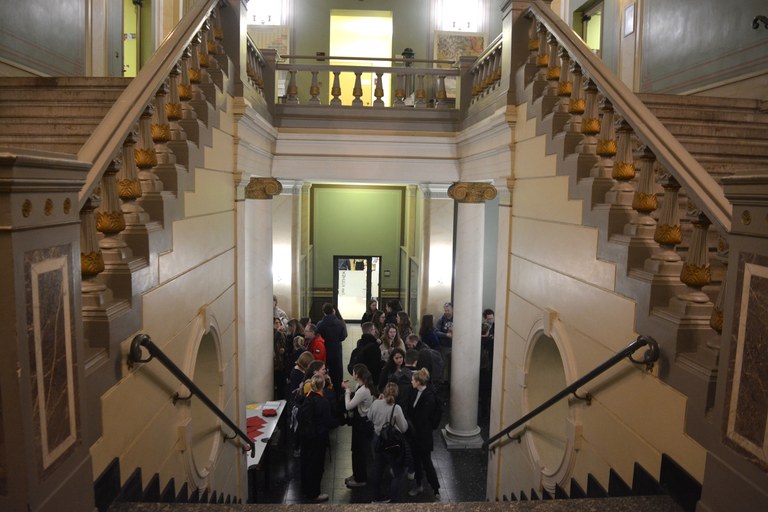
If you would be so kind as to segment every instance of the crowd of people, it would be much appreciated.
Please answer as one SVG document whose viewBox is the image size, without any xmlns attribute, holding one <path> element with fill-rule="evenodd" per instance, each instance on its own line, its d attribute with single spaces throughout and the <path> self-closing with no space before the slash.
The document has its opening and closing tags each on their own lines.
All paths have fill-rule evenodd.
<svg viewBox="0 0 768 512">
<path fill-rule="evenodd" d="M 329 496 L 320 490 L 330 431 L 342 425 L 352 426 L 352 474 L 344 481 L 349 488 L 371 486 L 375 502 L 400 501 L 407 481 L 411 485 L 406 494 L 413 497 L 423 494 L 425 480 L 438 500 L 440 486 L 432 460 L 433 434 L 441 419 L 443 406 L 437 390 L 448 389 L 453 318 L 452 304 L 447 303 L 436 324 L 433 315 L 423 315 L 416 333 L 408 315 L 397 300 L 387 302 L 384 310 L 378 310 L 378 301 L 371 300 L 361 320 L 362 335 L 344 367 L 341 343 L 348 337 L 346 324 L 333 304 L 323 304 L 323 318 L 314 325 L 309 318 L 290 320 L 274 299 L 274 365 L 275 399 L 287 399 L 289 431 L 294 456 L 300 457 L 302 491 L 309 502 L 326 502 Z M 481 407 L 489 406 L 493 339 L 493 311 L 485 310 L 481 343 Z M 396 430 L 399 441 L 391 441 L 392 430 Z M 385 489 L 387 467 L 391 476 Z M 483 393 L 489 396 L 484 403 Z"/>
</svg>

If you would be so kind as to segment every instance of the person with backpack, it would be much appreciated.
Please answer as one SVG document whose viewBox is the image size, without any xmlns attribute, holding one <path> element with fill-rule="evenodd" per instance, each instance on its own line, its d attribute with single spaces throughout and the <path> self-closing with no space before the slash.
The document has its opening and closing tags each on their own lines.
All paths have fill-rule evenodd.
<svg viewBox="0 0 768 512">
<path fill-rule="evenodd" d="M 329 432 L 332 421 L 332 414 L 327 400 L 323 397 L 322 392 L 325 385 L 325 377 L 315 374 L 310 380 L 310 390 L 304 398 L 299 408 L 298 429 L 301 446 L 300 464 L 301 468 L 301 481 L 302 491 L 306 499 L 316 503 L 323 502 L 329 500 L 329 495 L 321 492 L 320 486 L 324 470 L 326 449 L 329 445 Z"/>
<path fill-rule="evenodd" d="M 347 381 L 341 382 L 345 392 L 345 406 L 347 411 L 354 411 L 352 422 L 352 438 L 351 442 L 353 475 L 345 479 L 346 486 L 352 488 L 365 486 L 367 482 L 367 466 L 374 429 L 373 425 L 368 417 L 368 413 L 372 405 L 377 392 L 368 369 L 364 364 L 356 364 L 353 369 L 353 376 L 357 384 L 356 390 L 353 392 L 350 388 Z"/>
<path fill-rule="evenodd" d="M 374 454 L 374 463 L 371 481 L 373 489 L 374 503 L 386 503 L 399 500 L 402 485 L 410 456 L 410 451 L 403 435 L 408 429 L 408 424 L 402 409 L 396 402 L 398 393 L 398 388 L 397 384 L 390 382 L 384 388 L 381 398 L 374 401 L 368 414 L 374 428 L 374 434 L 372 443 Z M 389 498 L 384 498 L 381 491 L 384 469 L 388 464 L 391 468 L 393 476 L 390 483 Z"/>
<path fill-rule="evenodd" d="M 411 393 L 407 411 L 407 417 L 413 427 L 411 435 L 411 447 L 415 473 L 415 486 L 408 492 L 409 496 L 417 496 L 423 492 L 422 478 L 426 473 L 426 479 L 434 492 L 435 500 L 439 502 L 439 483 L 435 469 L 431 459 L 431 453 L 433 449 L 433 430 L 438 427 L 442 416 L 442 406 L 435 392 L 429 384 L 429 371 L 423 368 L 412 374 L 412 387 L 415 392 Z"/>
</svg>

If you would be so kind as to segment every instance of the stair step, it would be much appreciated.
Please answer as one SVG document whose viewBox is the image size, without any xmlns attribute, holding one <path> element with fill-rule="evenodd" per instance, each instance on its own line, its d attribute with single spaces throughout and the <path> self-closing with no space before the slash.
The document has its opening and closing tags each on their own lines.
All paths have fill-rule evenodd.
<svg viewBox="0 0 768 512">
<path fill-rule="evenodd" d="M 114 102 L 88 102 L 84 101 L 78 102 L 52 102 L 48 104 L 34 101 L 16 102 L 0 101 L 0 119 L 5 119 L 10 118 L 14 119 L 34 117 L 34 118 L 47 117 L 51 119 L 59 117 L 64 117 L 77 118 L 82 116 L 87 117 L 104 117 Z"/>
<path fill-rule="evenodd" d="M 679 136 L 702 137 L 715 137 L 728 140 L 733 139 L 763 141 L 768 140 L 768 132 L 762 128 L 757 129 L 752 125 L 740 125 L 736 126 L 732 123 L 720 122 L 687 121 L 683 120 L 666 121 L 662 119 L 661 121 L 669 131 Z"/>
<path fill-rule="evenodd" d="M 66 77 L 6 77 L 0 79 L 0 100 L 9 101 L 85 101 L 102 99 L 104 101 L 113 101 L 120 95 L 130 82 L 131 78 L 102 78 Z"/>
<path fill-rule="evenodd" d="M 634 496 L 627 497 L 596 499 L 586 499 L 573 502 L 564 502 L 560 500 L 545 500 L 521 502 L 495 502 L 419 503 L 417 509 L 426 512 L 450 511 L 459 512 L 469 512 L 481 509 L 487 512 L 506 511 L 526 511 L 553 512 L 565 510 L 564 505 L 573 512 L 598 510 L 606 512 L 680 512 L 681 510 L 669 496 Z M 226 510 L 233 511 L 237 510 L 257 512 L 276 511 L 315 512 L 321 509 L 343 512 L 355 512 L 360 510 L 361 504 L 345 503 L 336 503 L 324 505 L 294 503 L 292 504 L 253 504 L 229 505 Z M 179 503 L 138 503 L 118 502 L 109 507 L 109 512 L 144 512 L 214 510 L 212 506 L 204 507 Z M 367 505 L 365 510 L 376 510 L 375 506 Z M 377 507 L 383 510 L 390 506 Z"/>
</svg>

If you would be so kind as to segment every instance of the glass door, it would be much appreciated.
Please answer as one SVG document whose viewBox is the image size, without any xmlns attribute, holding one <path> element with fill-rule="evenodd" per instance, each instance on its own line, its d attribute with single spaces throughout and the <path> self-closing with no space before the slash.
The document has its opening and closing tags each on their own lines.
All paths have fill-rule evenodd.
<svg viewBox="0 0 768 512">
<path fill-rule="evenodd" d="M 359 322 L 365 312 L 369 299 L 378 298 L 380 287 L 380 256 L 333 256 L 334 270 L 333 297 L 337 310 L 347 322 Z"/>
</svg>

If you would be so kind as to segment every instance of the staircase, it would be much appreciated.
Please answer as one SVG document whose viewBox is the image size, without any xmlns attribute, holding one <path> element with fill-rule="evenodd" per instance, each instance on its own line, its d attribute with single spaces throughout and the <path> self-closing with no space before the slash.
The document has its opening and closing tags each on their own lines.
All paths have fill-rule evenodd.
<svg viewBox="0 0 768 512">
<path fill-rule="evenodd" d="M 129 78 L 38 77 L 26 78 L 3 78 L 0 82 L 0 147 L 11 147 L 73 154 L 77 153 L 130 82 Z"/>
<path fill-rule="evenodd" d="M 768 112 L 760 110 L 761 104 L 759 100 L 731 98 L 719 98 L 699 96 L 685 96 L 650 94 L 637 95 L 650 110 L 712 176 L 719 181 L 722 177 L 737 174 L 758 174 L 768 169 Z"/>
</svg>

